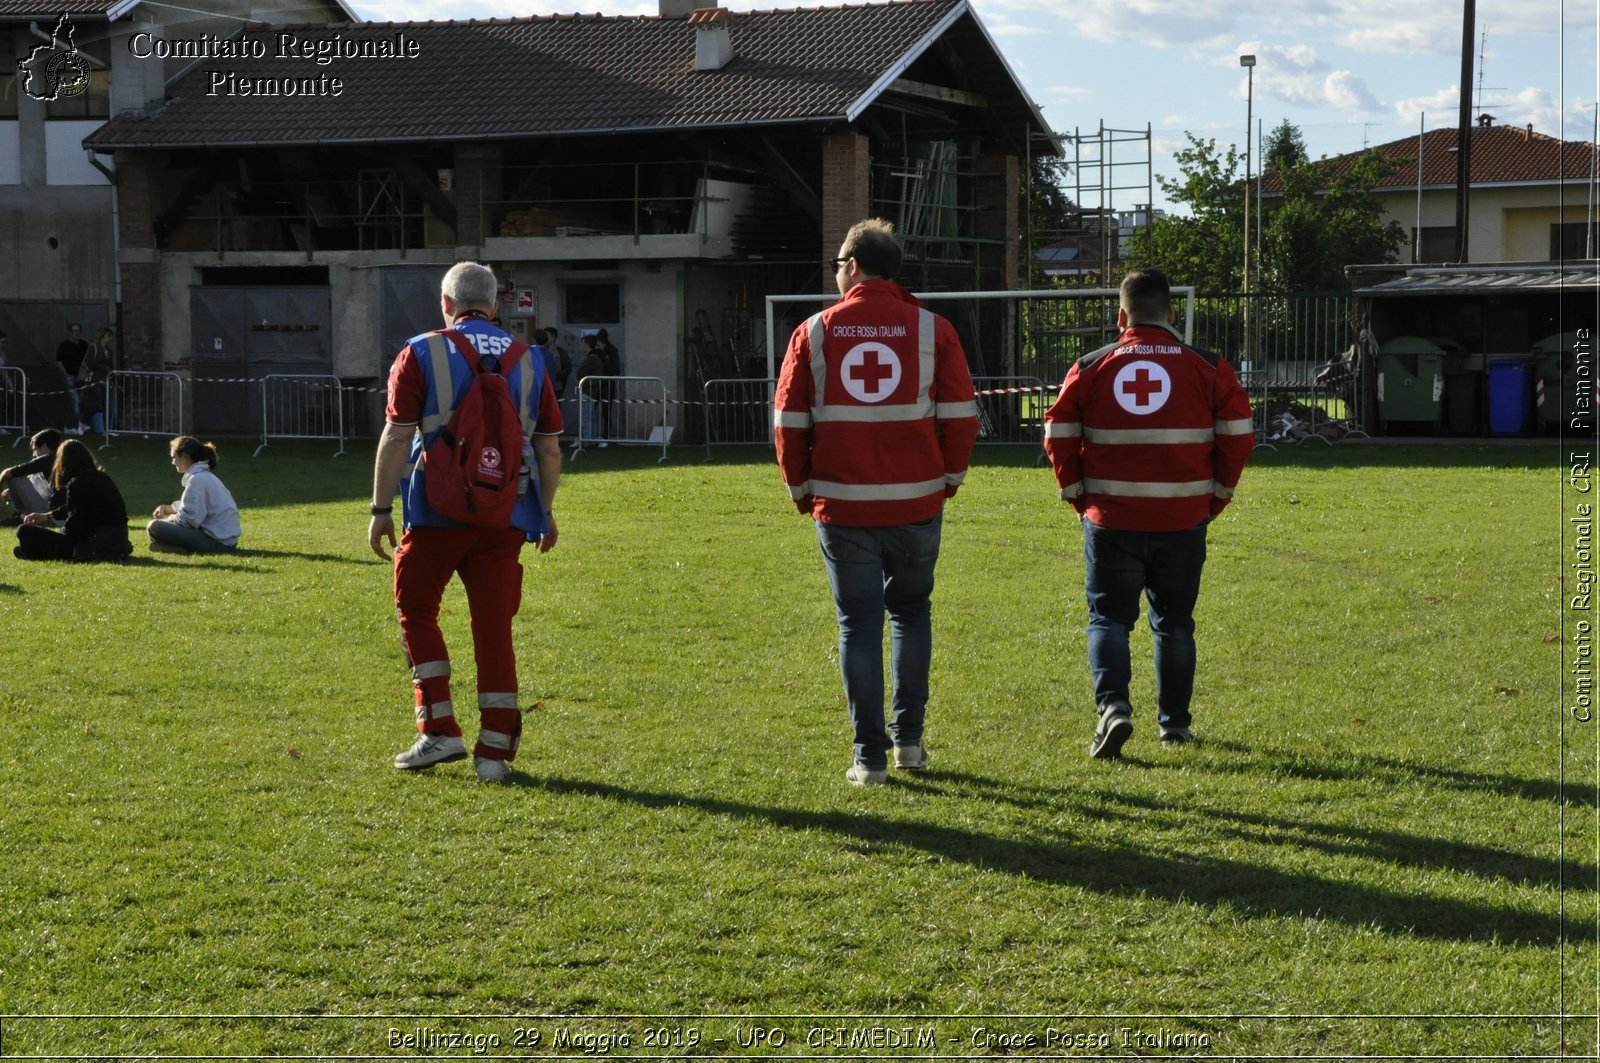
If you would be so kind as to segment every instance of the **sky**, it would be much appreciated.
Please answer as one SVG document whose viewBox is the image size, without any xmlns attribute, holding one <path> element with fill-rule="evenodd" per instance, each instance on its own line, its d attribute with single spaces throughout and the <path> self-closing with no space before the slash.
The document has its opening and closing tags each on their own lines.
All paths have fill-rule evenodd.
<svg viewBox="0 0 1600 1063">
<path fill-rule="evenodd" d="M 1186 133 L 1244 150 L 1246 128 L 1270 131 L 1285 119 L 1298 126 L 1311 157 L 1332 156 L 1415 135 L 1422 120 L 1430 129 L 1457 125 L 1464 0 L 1015 0 L 971 0 L 974 9 L 1019 80 L 1057 133 L 1086 137 L 1080 148 L 1066 143 L 1067 158 L 1099 158 L 1099 129 L 1150 131 L 1150 152 L 1156 175 L 1177 176 L 1171 153 L 1187 145 Z M 1477 0 L 1470 85 L 1475 113 L 1571 140 L 1593 140 L 1600 83 L 1600 0 Z M 352 0 L 357 14 L 375 20 L 517 17 L 560 13 L 655 14 L 657 0 Z M 1099 183 L 1136 186 L 1110 195 L 1108 205 L 1125 210 L 1142 201 L 1144 143 L 1120 134 L 1112 152 L 1114 179 Z M 820 0 L 720 0 L 731 11 L 821 6 Z M 1238 58 L 1255 54 L 1253 87 Z M 1085 205 L 1102 201 L 1092 178 Z M 1158 187 L 1153 195 L 1158 206 L 1171 206 Z"/>
</svg>

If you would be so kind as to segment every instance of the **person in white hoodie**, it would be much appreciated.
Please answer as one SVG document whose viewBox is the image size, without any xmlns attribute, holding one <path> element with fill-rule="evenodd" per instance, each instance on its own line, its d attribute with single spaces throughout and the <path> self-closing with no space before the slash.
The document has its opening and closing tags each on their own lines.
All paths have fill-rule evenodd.
<svg viewBox="0 0 1600 1063">
<path fill-rule="evenodd" d="M 154 552 L 189 553 L 212 553 L 235 549 L 241 533 L 241 523 L 235 500 L 214 472 L 218 462 L 215 446 L 190 436 L 181 436 L 171 440 L 171 461 L 182 477 L 183 493 L 177 503 L 157 505 L 147 529 L 150 537 L 149 548 Z"/>
</svg>

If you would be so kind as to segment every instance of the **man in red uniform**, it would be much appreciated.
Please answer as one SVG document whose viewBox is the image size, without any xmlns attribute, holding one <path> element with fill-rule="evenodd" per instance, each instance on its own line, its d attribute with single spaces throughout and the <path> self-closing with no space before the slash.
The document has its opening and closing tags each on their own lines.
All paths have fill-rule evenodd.
<svg viewBox="0 0 1600 1063">
<path fill-rule="evenodd" d="M 873 218 L 851 227 L 834 262 L 841 301 L 804 322 L 791 337 L 775 395 L 776 456 L 796 508 L 814 519 L 838 616 L 840 669 L 854 732 L 854 760 L 845 777 L 856 786 L 884 784 L 891 744 L 896 768 L 914 770 L 926 766 L 923 732 L 932 644 L 930 599 L 941 536 L 943 505 L 964 479 L 978 428 L 975 398 L 964 352 L 950 322 L 926 310 L 896 282 L 903 254 L 888 222 Z M 888 732 L 884 722 L 883 617 L 890 616 L 893 720 Z"/>
<path fill-rule="evenodd" d="M 522 729 L 511 625 L 521 601 L 522 571 L 518 556 L 525 541 L 537 541 L 540 553 L 549 551 L 558 540 L 552 505 L 559 481 L 561 416 L 543 361 L 490 322 L 499 298 L 494 273 L 479 264 L 464 261 L 447 272 L 441 284 L 441 308 L 445 322 L 474 349 L 462 351 L 449 337 L 434 332 L 413 338 L 396 358 L 390 373 L 385 426 L 375 458 L 369 546 L 387 561 L 384 541 L 396 545 L 391 505 L 399 488 L 404 501 L 405 532 L 394 557 L 394 591 L 402 638 L 412 671 L 419 739 L 394 759 L 398 770 L 417 770 L 467 756 L 451 698 L 449 657 L 438 623 L 439 601 L 452 575 L 459 574 L 468 599 L 477 669 L 480 730 L 474 752 L 476 773 L 483 782 L 504 781 Z M 525 478 L 508 528 L 472 528 L 437 514 L 428 502 L 422 453 L 450 422 L 446 411 L 459 408 L 478 368 L 498 359 L 523 426 Z"/>
<path fill-rule="evenodd" d="M 1129 632 L 1138 619 L 1140 593 L 1148 599 L 1154 650 L 1160 737 L 1165 745 L 1192 741 L 1190 708 L 1195 671 L 1194 610 L 1205 556 L 1207 525 L 1229 504 L 1254 442 L 1249 400 L 1230 365 L 1218 355 L 1186 345 L 1170 326 L 1174 318 L 1168 279 L 1156 269 L 1129 273 L 1121 285 L 1117 341 L 1079 359 L 1068 373 L 1058 398 L 1046 416 L 1045 444 L 1061 494 L 1082 517 L 1089 622 L 1087 646 L 1099 719 L 1090 751 L 1095 758 L 1116 758 L 1131 733 Z"/>
</svg>

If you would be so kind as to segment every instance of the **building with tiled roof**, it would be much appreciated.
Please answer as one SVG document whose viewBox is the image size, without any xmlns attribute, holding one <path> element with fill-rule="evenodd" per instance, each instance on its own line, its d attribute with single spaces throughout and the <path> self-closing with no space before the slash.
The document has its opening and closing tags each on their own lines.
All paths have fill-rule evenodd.
<svg viewBox="0 0 1600 1063">
<path fill-rule="evenodd" d="M 1492 116 L 1483 114 L 1471 131 L 1468 247 L 1470 262 L 1546 262 L 1564 258 L 1594 257 L 1598 253 L 1586 237 L 1585 224 L 1597 171 L 1597 146 L 1591 142 L 1562 140 L 1526 127 L 1496 125 Z M 1412 238 L 1401 256 L 1415 263 L 1452 263 L 1456 256 L 1457 127 L 1430 130 L 1369 149 L 1393 163 L 1393 169 L 1373 190 L 1390 215 Z M 1262 181 L 1262 194 L 1268 205 L 1283 191 L 1278 176 L 1269 170 Z M 1364 151 L 1327 159 L 1336 174 L 1345 174 Z"/>
<path fill-rule="evenodd" d="M 714 376 L 766 376 L 771 355 L 757 329 L 766 295 L 827 290 L 834 270 L 823 266 L 852 222 L 876 214 L 896 220 L 909 253 L 905 280 L 915 288 L 1015 288 L 1023 165 L 1031 155 L 1055 150 L 1048 127 L 966 0 L 915 0 L 737 13 L 664 0 L 659 16 L 555 16 L 481 21 L 249 26 L 234 35 L 164 42 L 192 59 L 156 105 L 119 112 L 83 142 L 117 176 L 126 354 L 138 365 L 191 372 L 195 380 L 253 378 L 272 371 L 321 372 L 377 384 L 406 337 L 437 325 L 437 280 L 454 260 L 488 261 L 504 282 L 502 319 L 516 334 L 553 326 L 562 346 L 577 352 L 582 334 L 604 327 L 622 352 L 625 373 L 656 378 L 677 395 Z M 248 425 L 260 414 L 196 385 L 195 407 L 201 431 Z"/>
<path fill-rule="evenodd" d="M 82 143 L 114 114 L 143 112 L 162 103 L 168 82 L 190 64 L 190 59 L 140 57 L 141 41 L 236 35 L 248 21 L 292 21 L 309 25 L 355 18 L 343 0 L 210 0 L 195 4 L 115 0 L 0 0 L 0 53 L 11 57 L 0 80 L 0 330 L 8 335 L 8 363 L 53 373 L 55 349 L 70 322 L 81 322 L 91 336 L 103 325 L 119 325 L 115 174 L 109 159 L 92 159 Z M 58 412 L 53 406 L 35 414 L 54 421 Z"/>
</svg>

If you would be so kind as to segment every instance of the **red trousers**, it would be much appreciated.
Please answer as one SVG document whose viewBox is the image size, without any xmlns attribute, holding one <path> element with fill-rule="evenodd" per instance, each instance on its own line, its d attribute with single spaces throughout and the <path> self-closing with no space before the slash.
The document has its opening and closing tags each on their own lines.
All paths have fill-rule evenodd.
<svg viewBox="0 0 1600 1063">
<path fill-rule="evenodd" d="M 459 575 L 468 600 L 477 670 L 480 731 L 474 755 L 508 761 L 514 759 L 521 727 L 512 623 L 521 601 L 522 573 L 519 557 L 526 535 L 517 529 L 480 529 L 461 527 L 414 527 L 406 531 L 395 554 L 394 591 L 402 639 L 412 670 L 418 730 L 426 734 L 461 736 L 450 694 L 450 661 L 438 620 L 441 597 L 452 575 Z"/>
</svg>

